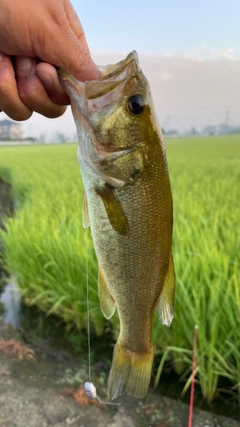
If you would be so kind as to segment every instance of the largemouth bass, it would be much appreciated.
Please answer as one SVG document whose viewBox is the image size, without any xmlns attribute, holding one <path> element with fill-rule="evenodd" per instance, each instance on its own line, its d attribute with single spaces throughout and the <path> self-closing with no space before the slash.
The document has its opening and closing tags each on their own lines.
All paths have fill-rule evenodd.
<svg viewBox="0 0 240 427">
<path fill-rule="evenodd" d="M 79 142 L 78 155 L 82 177 L 86 193 L 83 209 L 83 227 L 91 226 L 92 237 L 99 264 L 98 291 L 102 311 L 107 319 L 111 318 L 117 306 L 120 322 L 120 334 L 114 350 L 113 361 L 108 382 L 108 394 L 111 399 L 126 392 L 134 397 L 143 397 L 147 392 L 150 380 L 153 358 L 152 327 L 154 308 L 163 324 L 170 325 L 173 317 L 175 284 L 172 248 L 173 204 L 165 150 L 162 136 L 157 120 L 148 83 L 139 66 L 137 52 L 132 52 L 122 62 L 102 68 L 102 77 L 99 81 L 80 82 L 60 69 L 60 77 L 63 85 L 71 100 L 72 110 L 77 128 Z"/>
</svg>

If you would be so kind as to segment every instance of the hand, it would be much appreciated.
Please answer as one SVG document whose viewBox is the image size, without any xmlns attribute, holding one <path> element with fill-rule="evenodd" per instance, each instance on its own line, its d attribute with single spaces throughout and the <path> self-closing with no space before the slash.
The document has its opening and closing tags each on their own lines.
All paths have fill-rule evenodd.
<svg viewBox="0 0 240 427">
<path fill-rule="evenodd" d="M 11 118 L 17 121 L 26 120 L 31 117 L 33 110 L 47 117 L 52 118 L 59 117 L 65 112 L 67 103 L 69 105 L 69 99 L 67 95 L 64 91 L 58 79 L 58 76 L 55 68 L 49 64 L 45 63 L 39 63 L 35 58 L 24 57 L 18 56 L 14 58 L 14 65 L 12 62 L 11 57 L 0 52 L 0 108 Z"/>
<path fill-rule="evenodd" d="M 31 0 L 1 0 L 0 29 L 0 51 L 4 52 L 0 57 L 0 108 L 13 119 L 20 120 L 25 120 L 31 116 L 33 110 L 49 117 L 56 117 L 62 114 L 65 110 L 62 104 L 66 105 L 69 101 L 59 82 L 56 70 L 53 66 L 60 66 L 78 79 L 84 81 L 99 78 L 101 74 L 91 58 L 82 26 L 69 0 Z"/>
</svg>

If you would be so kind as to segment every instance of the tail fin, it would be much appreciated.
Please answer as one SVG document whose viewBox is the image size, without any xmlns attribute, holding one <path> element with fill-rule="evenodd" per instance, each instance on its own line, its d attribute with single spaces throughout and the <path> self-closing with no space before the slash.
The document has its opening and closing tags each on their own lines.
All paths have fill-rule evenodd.
<svg viewBox="0 0 240 427">
<path fill-rule="evenodd" d="M 150 353 L 137 353 L 129 351 L 120 344 L 116 343 L 114 351 L 113 361 L 108 381 L 108 395 L 111 399 L 115 399 L 118 396 L 127 393 L 135 397 L 141 398 L 144 397 L 148 390 L 151 374 L 153 359 L 153 348 L 150 348 Z"/>
</svg>

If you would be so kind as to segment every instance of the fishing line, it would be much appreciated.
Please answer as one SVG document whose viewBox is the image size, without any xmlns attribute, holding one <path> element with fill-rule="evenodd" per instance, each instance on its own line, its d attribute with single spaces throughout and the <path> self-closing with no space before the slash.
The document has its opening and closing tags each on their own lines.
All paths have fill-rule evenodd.
<svg viewBox="0 0 240 427">
<path fill-rule="evenodd" d="M 88 239 L 87 237 L 86 248 L 86 287 L 87 307 L 87 325 L 88 345 L 88 377 L 90 384 L 91 382 L 91 341 L 90 318 L 90 312 L 89 293 L 89 284 L 88 265 Z"/>
<path fill-rule="evenodd" d="M 97 399 L 101 404 L 108 405 L 112 405 L 119 406 L 122 404 L 120 403 L 102 401 L 97 395 L 96 388 L 92 382 L 91 381 L 91 338 L 90 317 L 90 309 L 89 288 L 89 276 L 88 249 L 88 239 L 87 237 L 86 248 L 86 283 L 87 313 L 87 324 L 88 346 L 88 377 L 89 381 L 85 382 L 84 387 L 85 392 L 89 398 L 93 400 Z"/>
<path fill-rule="evenodd" d="M 90 308 L 89 287 L 89 266 L 88 257 L 89 253 L 88 246 L 88 236 L 86 231 L 86 294 L 87 302 L 86 300 L 87 316 L 87 324 L 88 346 L 88 377 L 89 381 L 85 382 L 84 387 L 85 392 L 89 398 L 94 400 L 97 399 L 101 404 L 108 405 L 112 405 L 119 406 L 122 404 L 120 403 L 106 402 L 101 400 L 97 395 L 96 388 L 92 382 L 91 381 L 91 337 L 90 316 Z M 81 124 L 83 128 L 83 115 L 82 117 L 82 122 Z"/>
</svg>

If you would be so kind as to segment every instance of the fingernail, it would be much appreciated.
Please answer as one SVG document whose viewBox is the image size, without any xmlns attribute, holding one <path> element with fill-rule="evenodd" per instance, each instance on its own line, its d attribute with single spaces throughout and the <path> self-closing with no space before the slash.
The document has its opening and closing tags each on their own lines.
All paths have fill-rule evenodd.
<svg viewBox="0 0 240 427">
<path fill-rule="evenodd" d="M 17 64 L 17 69 L 20 71 L 24 71 L 24 72 L 28 71 L 29 72 L 32 68 L 32 63 L 31 58 L 27 57 L 20 56 L 16 58 Z"/>
</svg>

